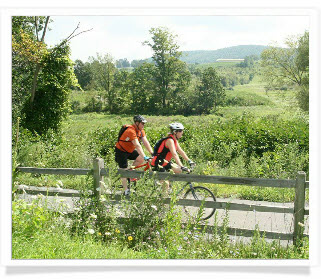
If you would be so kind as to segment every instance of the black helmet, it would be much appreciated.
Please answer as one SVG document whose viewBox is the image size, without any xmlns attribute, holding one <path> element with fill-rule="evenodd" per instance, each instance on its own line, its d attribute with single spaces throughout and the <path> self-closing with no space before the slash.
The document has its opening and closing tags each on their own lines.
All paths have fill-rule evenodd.
<svg viewBox="0 0 321 279">
<path fill-rule="evenodd" d="M 146 123 L 147 121 L 144 117 L 140 115 L 136 115 L 135 117 L 134 115 L 134 119 L 133 117 L 134 122 L 141 122 Z"/>
</svg>

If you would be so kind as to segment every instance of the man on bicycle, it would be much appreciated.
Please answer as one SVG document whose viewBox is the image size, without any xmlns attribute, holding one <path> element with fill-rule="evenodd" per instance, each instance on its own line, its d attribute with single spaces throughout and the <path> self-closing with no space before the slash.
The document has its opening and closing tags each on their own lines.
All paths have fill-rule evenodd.
<svg viewBox="0 0 321 279">
<path fill-rule="evenodd" d="M 140 115 L 136 115 L 133 119 L 133 125 L 124 125 L 121 130 L 119 135 L 118 140 L 115 146 L 115 160 L 118 164 L 119 168 L 124 169 L 128 169 L 128 160 L 134 160 L 133 166 L 137 166 L 143 163 L 144 161 L 150 158 L 146 156 L 140 143 L 141 140 L 148 151 L 152 155 L 153 151 L 147 138 L 144 130 L 144 126 L 147 121 L 144 117 Z M 122 183 L 124 190 L 125 195 L 129 195 L 129 190 L 127 184 L 127 178 L 121 178 Z"/>
<path fill-rule="evenodd" d="M 151 163 L 153 170 L 164 172 L 164 171 L 168 171 L 171 169 L 176 173 L 180 173 L 183 171 L 191 172 L 188 168 L 183 165 L 178 155 L 179 153 L 184 160 L 188 161 L 191 167 L 196 164 L 191 160 L 189 158 L 179 144 L 178 141 L 183 135 L 184 127 L 181 123 L 169 123 L 170 132 L 167 137 L 161 139 L 157 143 L 154 149 L 153 157 Z M 176 163 L 177 164 L 172 164 L 170 161 L 173 157 Z M 167 189 L 168 191 L 169 184 L 167 183 Z"/>
</svg>

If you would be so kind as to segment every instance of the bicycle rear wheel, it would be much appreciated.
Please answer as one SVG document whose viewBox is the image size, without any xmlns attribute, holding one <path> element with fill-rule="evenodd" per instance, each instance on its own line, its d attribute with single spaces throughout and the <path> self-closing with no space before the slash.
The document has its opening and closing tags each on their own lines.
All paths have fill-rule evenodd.
<svg viewBox="0 0 321 279">
<path fill-rule="evenodd" d="M 192 188 L 188 189 L 183 198 L 186 199 L 204 201 L 216 201 L 216 199 L 214 195 L 210 190 L 205 187 L 201 186 L 197 186 Z M 215 212 L 216 208 L 206 208 L 202 203 L 201 207 L 191 206 L 184 206 L 184 211 L 185 209 L 186 214 L 195 219 L 198 218 L 201 220 L 205 220 L 210 218 Z"/>
</svg>

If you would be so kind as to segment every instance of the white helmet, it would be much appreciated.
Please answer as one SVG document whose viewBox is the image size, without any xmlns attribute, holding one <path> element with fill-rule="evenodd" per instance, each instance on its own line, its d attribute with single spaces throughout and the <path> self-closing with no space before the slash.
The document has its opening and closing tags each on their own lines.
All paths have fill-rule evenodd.
<svg viewBox="0 0 321 279">
<path fill-rule="evenodd" d="M 184 128 L 183 124 L 179 123 L 175 122 L 177 123 L 173 123 L 169 124 L 169 126 L 171 130 L 171 131 L 178 130 L 184 130 Z"/>
</svg>

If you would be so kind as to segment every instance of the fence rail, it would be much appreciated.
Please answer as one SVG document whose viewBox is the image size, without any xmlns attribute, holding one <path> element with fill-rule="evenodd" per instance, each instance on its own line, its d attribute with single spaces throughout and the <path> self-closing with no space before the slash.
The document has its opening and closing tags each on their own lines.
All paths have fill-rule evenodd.
<svg viewBox="0 0 321 279">
<path fill-rule="evenodd" d="M 211 202 L 207 201 L 202 205 L 209 208 L 248 211 L 283 213 L 294 214 L 294 232 L 290 234 L 262 231 L 259 233 L 264 234 L 266 238 L 276 238 L 284 240 L 293 240 L 294 245 L 302 237 L 307 235 L 303 234 L 302 224 L 304 224 L 304 216 L 309 214 L 309 210 L 305 208 L 305 189 L 309 189 L 309 183 L 304 172 L 298 172 L 296 180 L 274 179 L 248 178 L 227 177 L 219 176 L 211 176 L 192 174 L 179 174 L 159 173 L 129 170 L 118 170 L 118 174 L 122 177 L 131 178 L 140 178 L 145 175 L 162 180 L 209 183 L 214 184 L 243 185 L 250 186 L 286 188 L 295 188 L 295 198 L 293 207 L 252 205 L 226 202 Z M 101 185 L 104 177 L 109 175 L 109 169 L 104 167 L 104 161 L 100 157 L 93 160 L 93 169 L 75 168 L 46 168 L 18 167 L 17 171 L 28 173 L 48 174 L 59 175 L 93 175 L 94 182 L 92 194 L 97 195 L 103 194 Z M 26 186 L 20 186 L 17 191 L 23 191 L 29 194 L 33 194 L 54 195 L 70 197 L 80 197 L 80 192 L 76 190 Z M 250 230 L 235 228 L 228 228 L 227 233 L 231 235 L 242 236 L 253 236 L 254 230 Z M 200 207 L 201 201 L 182 199 L 177 201 L 176 205 L 186 205 Z M 121 195 L 113 195 L 114 202 L 117 203 L 121 200 Z M 170 198 L 162 200 L 164 204 L 170 204 Z M 210 231 L 214 229 L 210 226 L 205 226 Z"/>
</svg>

